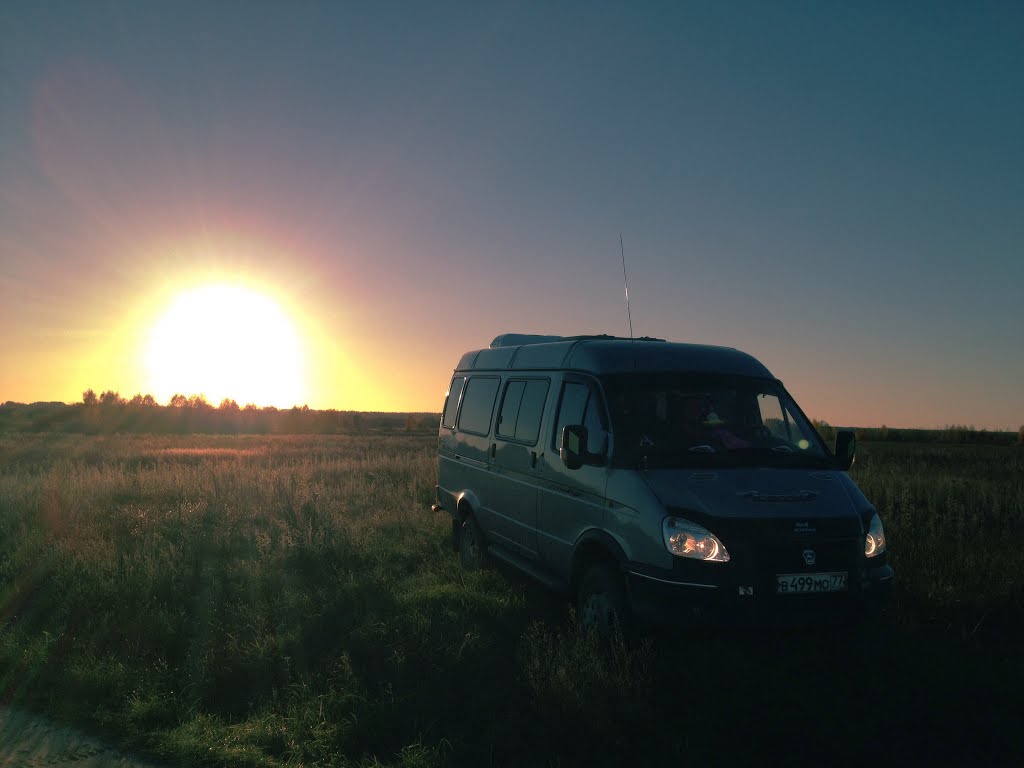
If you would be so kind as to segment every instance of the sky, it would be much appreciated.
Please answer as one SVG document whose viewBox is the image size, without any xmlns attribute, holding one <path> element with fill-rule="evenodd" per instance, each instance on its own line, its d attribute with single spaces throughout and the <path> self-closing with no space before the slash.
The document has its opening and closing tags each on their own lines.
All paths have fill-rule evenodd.
<svg viewBox="0 0 1024 768">
<path fill-rule="evenodd" d="M 786 385 L 808 415 L 836 425 L 934 427 L 950 424 L 1017 430 L 1024 410 L 1024 3 L 443 2 L 8 2 L 0 3 L 0 401 L 80 400 L 85 389 L 154 394 L 162 401 L 195 380 L 215 402 L 226 385 L 235 399 L 356 410 L 439 411 L 457 359 L 503 332 L 629 335 L 619 237 L 623 240 L 634 334 L 736 347 L 757 356 Z M 200 295 L 249 297 L 211 307 L 193 302 Z"/>
</svg>

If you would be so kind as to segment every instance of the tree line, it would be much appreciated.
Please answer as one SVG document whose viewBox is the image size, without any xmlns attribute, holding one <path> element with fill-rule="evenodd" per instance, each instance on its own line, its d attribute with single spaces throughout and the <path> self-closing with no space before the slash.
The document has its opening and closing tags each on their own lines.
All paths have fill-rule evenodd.
<svg viewBox="0 0 1024 768">
<path fill-rule="evenodd" d="M 67 432 L 93 434 L 124 433 L 161 434 L 331 434 L 374 432 L 436 432 L 440 414 L 426 413 L 389 413 L 310 409 L 307 405 L 287 409 L 249 404 L 242 406 L 228 397 L 215 407 L 202 395 L 175 394 L 166 406 L 159 404 L 151 394 L 137 394 L 128 400 L 112 389 L 98 394 L 91 389 L 85 391 L 80 403 L 42 402 L 27 404 L 7 402 L 0 406 L 0 432 Z"/>
<path fill-rule="evenodd" d="M 992 431 L 965 425 L 949 425 L 936 429 L 894 428 L 883 424 L 879 427 L 863 427 L 853 428 L 859 440 L 875 442 L 974 444 L 1009 445 L 1015 443 L 1024 447 L 1024 425 L 1015 433 L 1011 431 Z M 830 445 L 834 442 L 836 430 L 849 428 L 835 427 L 822 420 L 811 420 L 819 433 Z"/>
<path fill-rule="evenodd" d="M 0 406 L 0 432 L 65 432 L 95 434 L 117 433 L 188 434 L 334 434 L 376 432 L 431 433 L 437 431 L 440 415 L 435 413 L 390 413 L 311 409 L 306 405 L 286 409 L 250 404 L 242 406 L 228 397 L 215 407 L 202 395 L 174 394 L 167 405 L 160 405 L 151 394 L 136 394 L 128 400 L 112 389 L 98 393 L 88 388 L 79 403 L 43 402 L 24 404 L 9 401 Z M 854 427 L 858 440 L 884 442 L 1024 445 L 1024 424 L 1017 433 L 985 430 L 965 425 L 949 425 L 939 429 L 894 428 L 883 425 L 879 427 Z M 837 428 L 822 420 L 812 420 L 815 427 L 828 444 L 833 445 Z"/>
</svg>

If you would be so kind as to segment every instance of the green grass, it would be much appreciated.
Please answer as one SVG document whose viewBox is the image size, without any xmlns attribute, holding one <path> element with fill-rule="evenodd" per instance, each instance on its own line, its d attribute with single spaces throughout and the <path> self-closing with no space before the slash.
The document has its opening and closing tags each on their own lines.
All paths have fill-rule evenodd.
<svg viewBox="0 0 1024 768">
<path fill-rule="evenodd" d="M 717 630 L 651 634 L 636 644 L 604 647 L 580 632 L 564 602 L 504 571 L 464 574 L 449 547 L 449 519 L 430 513 L 436 467 L 433 438 L 420 436 L 191 437 L 0 435 L 0 698 L 93 728 L 123 745 L 182 765 L 575 765 L 729 763 L 886 760 L 1014 763 L 1024 755 L 1019 727 L 1024 676 L 1018 637 L 1023 618 L 1024 451 L 1008 447 L 863 444 L 853 476 L 884 517 L 898 579 L 893 607 L 878 626 L 765 633 Z"/>
</svg>

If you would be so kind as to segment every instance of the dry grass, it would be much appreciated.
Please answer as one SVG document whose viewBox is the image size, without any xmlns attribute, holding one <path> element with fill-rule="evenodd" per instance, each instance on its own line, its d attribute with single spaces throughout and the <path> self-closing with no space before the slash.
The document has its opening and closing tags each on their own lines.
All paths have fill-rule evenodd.
<svg viewBox="0 0 1024 768">
<path fill-rule="evenodd" d="M 433 438 L 420 436 L 187 437 L 7 435 L 0 442 L 0 697 L 99 729 L 119 742 L 181 764 L 268 765 L 551 765 L 674 762 L 762 763 L 772 755 L 933 760 L 975 756 L 974 742 L 983 739 L 995 760 L 1021 755 L 1019 730 L 1021 670 L 1006 634 L 1020 629 L 1024 471 L 1021 451 L 1005 447 L 864 446 L 854 476 L 885 519 L 898 576 L 897 609 L 880 627 L 764 637 L 719 632 L 650 637 L 638 646 L 605 648 L 578 632 L 559 600 L 503 572 L 462 573 L 448 546 L 449 520 L 430 514 L 436 468 Z"/>
</svg>

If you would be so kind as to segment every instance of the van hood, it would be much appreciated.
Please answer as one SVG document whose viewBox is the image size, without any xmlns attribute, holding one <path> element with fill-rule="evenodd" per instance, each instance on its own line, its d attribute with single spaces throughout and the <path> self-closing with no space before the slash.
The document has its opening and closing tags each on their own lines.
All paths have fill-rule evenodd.
<svg viewBox="0 0 1024 768">
<path fill-rule="evenodd" d="M 690 469 L 651 469 L 642 475 L 666 510 L 692 518 L 699 524 L 712 524 L 716 531 L 740 527 L 749 531 L 775 535 L 792 534 L 808 534 L 820 536 L 855 536 L 863 533 L 863 519 L 868 512 L 867 501 L 844 473 L 833 470 L 797 468 L 727 468 L 711 470 Z"/>
</svg>

